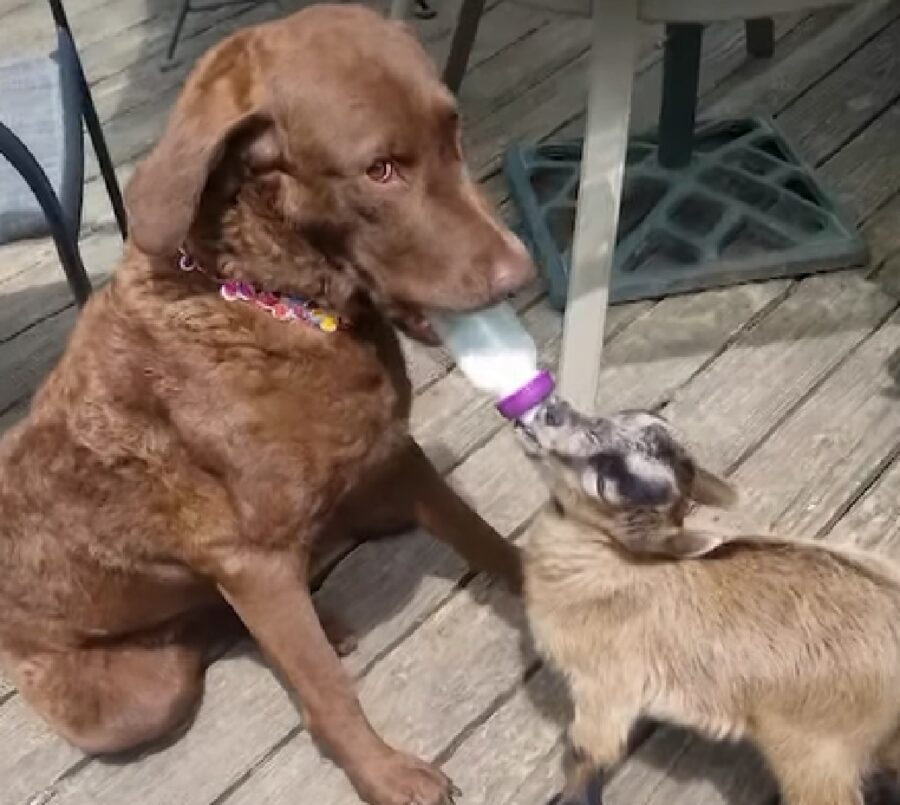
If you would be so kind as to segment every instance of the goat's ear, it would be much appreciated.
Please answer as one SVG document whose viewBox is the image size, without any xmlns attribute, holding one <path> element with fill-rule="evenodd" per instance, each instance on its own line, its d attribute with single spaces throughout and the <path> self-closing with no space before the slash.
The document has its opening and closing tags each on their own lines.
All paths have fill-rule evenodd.
<svg viewBox="0 0 900 805">
<path fill-rule="evenodd" d="M 205 56 L 193 71 L 171 114 L 165 132 L 154 149 L 137 167 L 127 187 L 126 196 L 131 240 L 144 252 L 155 255 L 173 255 L 182 244 L 194 220 L 201 197 L 211 173 L 221 159 L 231 138 L 253 121 L 263 121 L 262 108 L 263 86 L 257 75 L 250 31 L 233 37 Z"/>
<path fill-rule="evenodd" d="M 697 558 L 709 554 L 725 542 L 725 537 L 711 532 L 687 529 L 681 529 L 665 539 L 662 545 L 658 546 L 666 555 L 682 558 Z"/>
<path fill-rule="evenodd" d="M 737 502 L 737 493 L 734 487 L 716 475 L 698 466 L 695 471 L 691 487 L 690 498 L 699 504 L 719 508 L 729 508 Z"/>
</svg>

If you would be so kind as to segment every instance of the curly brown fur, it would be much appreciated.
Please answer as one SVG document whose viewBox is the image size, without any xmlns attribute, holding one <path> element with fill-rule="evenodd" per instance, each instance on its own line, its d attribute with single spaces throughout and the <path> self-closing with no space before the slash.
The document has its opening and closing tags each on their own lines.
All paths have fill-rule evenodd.
<svg viewBox="0 0 900 805">
<path fill-rule="evenodd" d="M 575 706 L 569 737 L 575 750 L 567 794 L 573 797 L 595 770 L 606 771 L 621 759 L 628 733 L 640 715 L 685 726 L 716 739 L 748 737 L 761 749 L 779 780 L 786 805 L 860 805 L 863 777 L 879 767 L 900 771 L 900 570 L 885 558 L 785 537 L 733 537 L 692 530 L 683 518 L 691 503 L 729 505 L 735 497 L 726 484 L 696 465 L 663 419 L 645 412 L 628 412 L 609 418 L 589 419 L 554 401 L 522 435 L 524 444 L 546 475 L 555 501 L 534 524 L 526 551 L 526 598 L 530 621 L 541 649 L 568 677 Z"/>
<path fill-rule="evenodd" d="M 64 356 L 33 402 L 29 417 L 0 442 L 0 655 L 26 699 L 61 735 L 91 753 L 118 752 L 160 738 L 188 719 L 197 705 L 215 623 L 235 611 L 300 700 L 310 732 L 345 770 L 362 798 L 373 805 L 435 805 L 449 801 L 453 788 L 440 771 L 386 745 L 370 727 L 312 606 L 307 582 L 313 553 L 328 552 L 328 540 L 417 523 L 455 547 L 473 566 L 495 572 L 517 588 L 522 584 L 519 554 L 451 492 L 407 434 L 411 392 L 393 323 L 426 337 L 420 314 L 430 308 L 464 310 L 491 303 L 530 279 L 532 269 L 522 245 L 493 217 L 464 169 L 455 104 L 414 39 L 402 27 L 360 7 L 319 5 L 280 21 L 241 31 L 204 56 L 190 76 L 159 144 L 137 170 L 127 191 L 132 240 L 111 282 L 87 304 Z M 226 303 L 208 276 L 179 272 L 176 253 L 183 244 L 209 272 L 313 297 L 351 320 L 352 328 L 333 334 L 274 319 L 254 306 Z"/>
</svg>

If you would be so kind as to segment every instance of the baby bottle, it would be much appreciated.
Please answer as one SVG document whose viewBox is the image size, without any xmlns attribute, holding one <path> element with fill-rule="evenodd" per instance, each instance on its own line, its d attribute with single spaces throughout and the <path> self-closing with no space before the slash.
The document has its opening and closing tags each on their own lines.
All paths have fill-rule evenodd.
<svg viewBox="0 0 900 805">
<path fill-rule="evenodd" d="M 536 346 L 510 306 L 504 302 L 496 306 L 474 313 L 460 314 L 432 313 L 429 317 L 431 325 L 456 360 L 461 371 L 475 387 L 494 396 L 499 412 L 507 419 L 528 422 L 540 404 L 552 394 L 556 383 L 549 372 L 538 367 Z"/>
</svg>

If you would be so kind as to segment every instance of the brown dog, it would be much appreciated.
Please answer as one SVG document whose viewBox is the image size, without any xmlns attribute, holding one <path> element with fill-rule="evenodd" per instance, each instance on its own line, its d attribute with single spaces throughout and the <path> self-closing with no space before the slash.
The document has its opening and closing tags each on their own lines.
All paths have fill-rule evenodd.
<svg viewBox="0 0 900 805">
<path fill-rule="evenodd" d="M 689 504 L 728 505 L 735 495 L 725 483 L 695 464 L 662 418 L 635 411 L 591 420 L 560 403 L 548 405 L 529 429 L 520 430 L 525 447 L 544 471 L 552 492 L 552 503 L 534 525 L 526 552 L 526 596 L 530 622 L 542 651 L 567 675 L 575 706 L 569 738 L 574 752 L 565 801 L 576 798 L 596 771 L 608 771 L 621 759 L 630 729 L 641 715 L 682 725 L 717 739 L 747 736 L 758 745 L 779 779 L 785 805 L 860 805 L 863 776 L 879 767 L 896 774 L 900 767 L 900 570 L 882 557 L 798 540 L 748 537 L 732 538 L 683 526 Z"/>
<path fill-rule="evenodd" d="M 156 740 L 189 718 L 201 694 L 205 652 L 214 620 L 231 606 L 299 697 L 310 732 L 346 771 L 363 800 L 376 805 L 435 805 L 451 798 L 452 786 L 441 772 L 386 745 L 371 729 L 313 608 L 307 582 L 313 550 L 332 538 L 418 524 L 456 548 L 475 567 L 495 572 L 516 588 L 522 583 L 519 553 L 476 516 L 445 484 L 407 434 L 411 392 L 393 323 L 425 337 L 421 313 L 428 308 L 466 310 L 494 302 L 529 280 L 533 269 L 522 246 L 492 215 L 463 167 L 455 103 L 410 33 L 362 8 L 315 6 L 286 19 L 239 32 L 206 55 L 190 76 L 158 146 L 138 168 L 127 192 L 132 240 L 110 284 L 91 299 L 63 358 L 35 399 L 30 416 L 3 439 L 0 456 L 0 653 L 25 699 L 64 737 L 90 753 L 116 752 Z M 313 299 L 349 324 L 335 333 L 303 321 L 280 321 L 251 301 L 228 301 L 218 292 L 225 279 Z M 181 246 L 203 271 L 179 271 Z"/>
</svg>

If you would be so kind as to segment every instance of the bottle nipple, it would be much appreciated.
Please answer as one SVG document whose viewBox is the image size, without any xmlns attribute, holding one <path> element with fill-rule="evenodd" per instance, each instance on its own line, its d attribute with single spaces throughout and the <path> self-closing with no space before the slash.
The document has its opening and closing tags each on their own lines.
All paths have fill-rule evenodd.
<svg viewBox="0 0 900 805">
<path fill-rule="evenodd" d="M 498 402 L 496 406 L 501 415 L 509 420 L 520 420 L 527 421 L 528 415 L 553 393 L 555 386 L 554 378 L 548 370 L 541 370 L 530 381 L 519 389 Z"/>
</svg>

